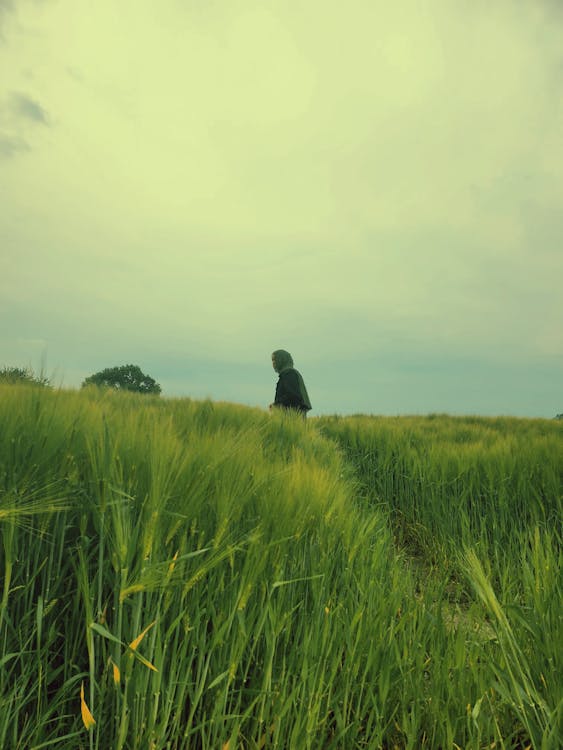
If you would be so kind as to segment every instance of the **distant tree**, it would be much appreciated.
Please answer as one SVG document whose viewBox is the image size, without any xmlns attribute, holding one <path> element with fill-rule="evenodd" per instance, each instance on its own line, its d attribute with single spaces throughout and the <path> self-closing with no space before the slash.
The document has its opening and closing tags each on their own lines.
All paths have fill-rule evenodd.
<svg viewBox="0 0 563 750">
<path fill-rule="evenodd" d="M 155 394 L 157 395 L 161 393 L 161 386 L 151 377 L 144 374 L 138 366 L 130 364 L 105 369 L 86 378 L 82 383 L 82 387 L 92 385 L 136 392 L 147 394 Z"/>
<path fill-rule="evenodd" d="M 559 420 L 563 420 L 563 413 L 561 413 L 556 415 L 555 419 Z"/>
<path fill-rule="evenodd" d="M 10 367 L 6 366 L 0 369 L 0 383 L 36 385 L 47 387 L 51 386 L 48 378 L 42 375 L 37 375 L 29 368 Z"/>
</svg>

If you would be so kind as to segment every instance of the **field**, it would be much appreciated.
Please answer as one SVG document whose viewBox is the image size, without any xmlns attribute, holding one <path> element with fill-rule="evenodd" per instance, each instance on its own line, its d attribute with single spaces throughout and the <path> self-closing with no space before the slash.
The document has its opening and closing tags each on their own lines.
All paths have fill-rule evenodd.
<svg viewBox="0 0 563 750">
<path fill-rule="evenodd" d="M 22 386 L 1 386 L 0 395 L 0 747 L 6 750 L 93 750 L 203 750 L 456 748 L 557 749 L 562 735 L 561 510 L 563 426 L 559 421 L 448 417 L 324 417 L 304 421 L 235 405 L 92 391 L 72 392 Z"/>
</svg>

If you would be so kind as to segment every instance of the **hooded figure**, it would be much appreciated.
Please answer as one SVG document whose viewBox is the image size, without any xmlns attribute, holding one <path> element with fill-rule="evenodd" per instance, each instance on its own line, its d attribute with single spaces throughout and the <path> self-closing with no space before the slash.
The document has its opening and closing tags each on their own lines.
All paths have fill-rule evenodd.
<svg viewBox="0 0 563 750">
<path fill-rule="evenodd" d="M 302 376 L 293 366 L 293 360 L 290 354 L 284 350 L 276 350 L 272 355 L 272 364 L 274 369 L 279 375 L 274 402 L 271 407 L 296 410 L 306 416 L 306 413 L 312 408 Z"/>
</svg>

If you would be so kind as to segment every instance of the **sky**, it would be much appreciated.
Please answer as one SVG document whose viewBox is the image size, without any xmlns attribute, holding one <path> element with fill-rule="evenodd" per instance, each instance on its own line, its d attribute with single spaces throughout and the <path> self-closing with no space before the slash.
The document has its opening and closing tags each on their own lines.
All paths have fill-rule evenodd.
<svg viewBox="0 0 563 750">
<path fill-rule="evenodd" d="M 563 410 L 563 3 L 558 0 L 149 0 L 0 0 L 0 366 L 43 367 L 56 384 L 77 389 L 86 377 L 105 368 L 133 363 L 160 383 L 165 397 L 209 398 L 268 408 L 277 382 L 269 356 L 278 347 L 290 351 L 306 382 L 314 414 L 466 414 L 552 417 Z"/>
</svg>

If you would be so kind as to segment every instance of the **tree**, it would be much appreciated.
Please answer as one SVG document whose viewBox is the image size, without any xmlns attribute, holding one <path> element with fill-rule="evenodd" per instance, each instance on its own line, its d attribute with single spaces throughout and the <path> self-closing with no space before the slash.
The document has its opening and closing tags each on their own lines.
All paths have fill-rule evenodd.
<svg viewBox="0 0 563 750">
<path fill-rule="evenodd" d="M 82 387 L 86 387 L 92 385 L 136 392 L 147 394 L 155 394 L 157 395 L 161 393 L 161 386 L 151 377 L 144 374 L 138 366 L 130 364 L 105 369 L 86 378 L 82 383 Z"/>
<path fill-rule="evenodd" d="M 37 385 L 45 387 L 49 387 L 50 383 L 49 379 L 43 375 L 37 375 L 29 368 L 10 367 L 4 366 L 0 371 L 0 383 L 17 384 Z"/>
</svg>

